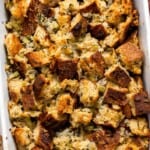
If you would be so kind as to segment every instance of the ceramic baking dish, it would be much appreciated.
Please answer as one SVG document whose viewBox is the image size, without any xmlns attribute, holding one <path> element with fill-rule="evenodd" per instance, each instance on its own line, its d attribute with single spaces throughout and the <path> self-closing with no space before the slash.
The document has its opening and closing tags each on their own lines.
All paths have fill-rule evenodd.
<svg viewBox="0 0 150 150">
<path fill-rule="evenodd" d="M 0 124 L 1 129 L 0 133 L 2 133 L 3 139 L 3 146 L 4 150 L 15 150 L 15 144 L 10 132 L 11 124 L 9 120 L 8 110 L 7 107 L 9 98 L 8 96 L 7 83 L 7 79 L 5 71 L 6 56 L 5 53 L 4 46 L 3 41 L 4 43 L 4 37 L 6 33 L 5 25 L 5 21 L 7 20 L 6 16 L 6 12 L 4 6 L 4 0 L 0 0 L 0 12 L 1 10 L 0 17 L 0 120 L 1 126 Z M 145 87 L 149 94 L 150 96 L 150 83 L 149 85 L 150 77 L 150 19 L 148 7 L 148 0 L 134 0 L 136 8 L 138 9 L 140 16 L 140 24 L 139 29 L 140 45 L 142 50 L 144 51 L 145 57 L 143 76 Z M 150 114 L 149 116 L 149 121 L 150 119 Z"/>
</svg>

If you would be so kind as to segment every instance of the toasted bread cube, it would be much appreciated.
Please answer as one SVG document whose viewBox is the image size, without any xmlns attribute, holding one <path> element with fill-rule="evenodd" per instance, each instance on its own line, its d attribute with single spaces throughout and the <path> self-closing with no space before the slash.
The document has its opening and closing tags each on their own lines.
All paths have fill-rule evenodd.
<svg viewBox="0 0 150 150">
<path fill-rule="evenodd" d="M 66 15 L 58 14 L 59 15 L 55 17 L 57 17 L 57 21 L 60 27 L 61 26 L 63 28 L 65 26 L 69 27 L 67 25 L 71 26 L 70 25 L 71 21 L 71 16 L 70 15 Z"/>
<path fill-rule="evenodd" d="M 8 33 L 5 39 L 5 43 L 7 51 L 9 56 L 13 57 L 17 54 L 18 54 L 20 50 L 22 47 L 22 45 L 19 39 L 15 34 L 16 33 Z"/>
<path fill-rule="evenodd" d="M 94 132 L 89 134 L 88 137 L 89 140 L 95 142 L 97 146 L 98 149 L 103 150 L 112 150 L 116 149 L 117 144 L 118 145 L 120 138 L 119 132 L 118 134 L 117 132 L 112 135 L 113 136 L 107 135 L 108 134 L 104 131 L 102 130 L 98 130 Z"/>
<path fill-rule="evenodd" d="M 57 77 L 58 76 L 53 76 L 45 79 L 47 80 L 45 84 L 41 90 L 41 91 L 38 96 L 38 100 L 39 99 L 43 101 L 46 101 L 51 99 L 59 93 L 61 89 L 60 83 Z"/>
<path fill-rule="evenodd" d="M 36 51 L 27 53 L 26 55 L 28 59 L 28 60 L 32 67 L 41 67 L 49 63 L 50 61 L 49 56 L 46 51 L 42 50 L 38 51 Z"/>
<path fill-rule="evenodd" d="M 43 88 L 46 83 L 46 79 L 44 75 L 43 74 L 39 74 L 34 81 L 33 85 L 33 89 L 35 97 L 38 98 L 40 95 Z"/>
<path fill-rule="evenodd" d="M 59 122 L 66 122 L 67 119 L 67 115 L 61 114 L 59 112 L 57 106 L 56 106 L 56 102 L 53 104 L 47 107 L 46 107 L 46 113 L 47 115 L 46 115 L 46 119 L 47 117 L 50 118 L 50 120 L 53 120 L 51 123 L 49 122 L 50 124 L 52 123 L 53 124 L 52 122 L 58 122 L 59 123 Z M 57 100 L 53 100 L 53 102 Z M 54 124 L 54 127 L 56 124 Z M 58 125 L 57 127 L 59 127 Z M 44 117 L 43 117 L 44 118 Z M 49 119 L 48 120 L 49 120 Z"/>
<path fill-rule="evenodd" d="M 133 7 L 131 0 L 130 0 L 127 2 L 123 2 L 119 0 L 120 1 L 115 1 L 112 3 L 107 11 L 107 19 L 108 23 L 109 23 L 116 26 L 120 23 L 126 21 L 126 17 L 130 17 L 132 15 L 132 11 Z"/>
<path fill-rule="evenodd" d="M 24 110 L 31 110 L 35 109 L 36 105 L 36 103 L 33 90 L 33 86 L 31 85 L 27 85 L 29 86 L 26 86 L 21 89 L 22 97 L 22 102 Z"/>
<path fill-rule="evenodd" d="M 106 14 L 107 21 L 110 25 L 116 27 L 117 29 L 112 32 L 111 31 L 109 36 L 108 36 L 106 41 L 105 41 L 107 45 L 112 47 L 115 46 L 116 46 L 121 43 L 126 39 L 128 30 L 131 25 L 133 21 L 133 7 L 132 2 L 131 0 L 127 2 L 117 1 L 119 2 L 114 1 L 107 10 L 105 16 Z"/>
<path fill-rule="evenodd" d="M 42 37 L 43 37 L 38 31 L 40 30 L 40 32 L 44 33 L 45 36 L 45 30 L 44 32 L 41 28 L 41 30 L 38 28 L 37 28 L 38 24 L 38 14 L 42 14 L 43 16 L 48 18 L 49 17 L 53 16 L 54 13 L 48 4 L 43 4 L 38 0 L 32 0 L 30 4 L 29 8 L 26 15 L 23 20 L 22 27 L 22 34 L 26 36 L 27 35 L 33 35 L 33 33 L 34 35 L 36 28 L 39 36 Z M 46 44 L 46 47 L 49 42 L 48 41 L 48 37 L 46 37 L 46 41 L 44 41 L 44 44 Z M 45 0 L 40 0 L 43 1 L 47 1 Z"/>
<path fill-rule="evenodd" d="M 32 141 L 32 134 L 31 130 L 27 127 L 22 127 L 24 128 L 15 128 L 13 131 L 13 135 L 15 138 L 16 143 L 21 146 L 25 146 L 29 145 Z"/>
<path fill-rule="evenodd" d="M 20 79 L 12 79 L 14 80 L 11 80 L 8 82 L 8 86 L 10 98 L 11 100 L 17 103 L 20 99 L 21 97 L 21 89 L 24 83 L 24 81 Z"/>
<path fill-rule="evenodd" d="M 36 145 L 40 146 L 41 147 L 45 150 L 50 150 L 52 147 L 52 131 L 50 134 L 50 131 L 48 132 L 49 131 L 44 128 L 39 124 L 38 124 L 36 128 L 34 130 L 33 135 L 34 133 L 34 138 Z"/>
<path fill-rule="evenodd" d="M 20 55 L 15 55 L 14 59 L 12 60 L 14 60 L 14 64 L 15 68 L 20 74 L 22 77 L 25 77 L 25 75 L 27 71 L 28 67 L 27 63 L 27 59 L 24 57 L 18 56 Z"/>
<path fill-rule="evenodd" d="M 87 21 L 83 16 L 82 17 L 80 13 L 79 13 L 72 19 L 71 24 L 71 30 L 74 36 L 77 37 L 78 37 L 86 33 L 87 31 L 87 24 L 88 26 Z"/>
<path fill-rule="evenodd" d="M 104 44 L 105 44 L 110 47 L 112 48 L 116 46 L 117 46 L 117 43 L 118 45 L 120 38 L 119 40 L 119 36 L 118 33 L 114 30 L 113 30 L 110 32 L 112 33 L 107 36 L 106 37 L 104 40 Z"/>
<path fill-rule="evenodd" d="M 74 80 L 66 79 L 62 81 L 61 84 L 60 84 L 63 90 L 68 91 L 72 93 L 76 93 L 78 89 L 79 85 L 78 81 L 76 80 Z"/>
<path fill-rule="evenodd" d="M 35 31 L 34 36 L 34 40 L 40 44 L 41 45 L 45 47 L 49 47 L 51 43 L 50 40 L 49 36 L 45 29 L 42 27 L 38 25 Z"/>
<path fill-rule="evenodd" d="M 34 34 L 36 29 L 38 29 L 37 27 L 38 25 L 38 18 L 39 20 L 38 15 L 41 14 L 43 16 L 48 18 L 53 16 L 54 14 L 53 10 L 51 9 L 50 5 L 52 5 L 56 2 L 57 4 L 56 0 L 51 2 L 52 3 L 46 4 L 45 4 L 47 0 L 40 0 L 44 3 L 42 3 L 38 0 L 32 0 L 26 15 L 23 20 L 22 27 L 22 34 L 26 36 L 27 35 L 32 35 Z M 44 44 L 46 44 L 46 47 L 49 42 L 48 41 L 48 37 L 46 37 L 46 41 L 44 41 Z M 45 36 L 45 31 L 39 29 L 38 31 L 40 30 L 40 31 L 44 33 Z M 42 35 L 39 36 L 42 37 Z M 39 32 L 38 35 L 40 34 Z"/>
<path fill-rule="evenodd" d="M 58 75 L 60 80 L 69 79 L 73 79 L 77 77 L 77 65 L 78 61 L 76 60 L 66 60 L 58 59 L 57 62 L 56 66 Z"/>
<path fill-rule="evenodd" d="M 142 92 L 140 92 L 134 95 L 134 102 L 135 108 L 135 112 L 137 116 L 150 113 L 150 99 L 148 98 L 148 94 L 144 91 Z"/>
<path fill-rule="evenodd" d="M 104 102 L 110 104 L 116 104 L 122 106 L 126 105 L 128 101 L 128 100 L 126 96 L 126 95 L 128 91 L 126 88 L 121 88 L 111 83 L 108 83 L 106 87 L 106 89 L 104 95 Z"/>
<path fill-rule="evenodd" d="M 33 33 L 35 32 L 37 25 L 37 16 L 36 16 L 38 12 L 39 8 L 39 3 L 40 5 L 39 1 L 35 0 L 32 0 L 30 4 L 29 8 L 27 12 L 27 15 L 24 17 L 22 25 L 22 34 L 26 36 L 27 35 L 35 34 Z"/>
<path fill-rule="evenodd" d="M 26 16 L 22 24 L 22 34 L 25 36 L 34 34 L 37 26 L 37 24 L 35 20 L 35 17 L 33 15 L 29 15 L 27 18 Z"/>
<path fill-rule="evenodd" d="M 95 81 L 96 79 L 96 81 L 100 79 L 104 76 L 105 63 L 103 58 L 100 52 L 97 51 L 88 58 L 84 58 L 80 59 L 78 67 L 83 73 L 83 77 L 84 75 L 89 77 L 91 81 L 92 80 Z"/>
<path fill-rule="evenodd" d="M 116 150 L 130 150 L 128 149 L 132 150 L 130 149 L 135 150 L 143 150 L 141 149 L 145 150 L 148 149 L 148 144 L 149 146 L 148 141 L 146 138 L 143 138 L 145 137 L 139 138 L 140 137 L 136 138 L 138 137 L 132 138 L 133 137 L 126 139 L 124 143 L 121 143 L 119 146 L 118 145 Z"/>
<path fill-rule="evenodd" d="M 64 95 L 60 95 L 58 98 L 57 102 L 57 106 L 58 112 L 64 114 L 62 113 L 71 114 L 72 113 L 76 100 L 73 98 L 72 98 L 70 94 L 62 94 Z"/>
<path fill-rule="evenodd" d="M 96 144 L 95 143 L 90 141 L 86 139 L 84 140 L 82 140 L 74 141 L 72 144 L 73 149 L 76 149 L 78 146 L 80 150 L 83 149 L 96 150 L 97 148 Z"/>
<path fill-rule="evenodd" d="M 105 76 L 112 81 L 116 83 L 122 87 L 128 87 L 129 84 L 131 80 L 128 73 L 122 66 L 118 65 L 114 65 L 108 69 L 105 73 Z"/>
<path fill-rule="evenodd" d="M 138 77 L 132 78 L 131 77 L 131 81 L 128 88 L 129 89 L 129 93 L 127 95 L 128 100 L 132 113 L 133 116 L 140 116 L 140 115 L 149 113 L 149 101 L 148 96 L 145 95 L 147 95 L 145 91 L 144 90 L 143 82 L 141 77 L 139 75 Z"/>
<path fill-rule="evenodd" d="M 130 119 L 132 116 L 132 112 L 131 107 L 128 103 L 124 106 L 123 107 L 122 109 L 124 114 L 126 118 Z"/>
<path fill-rule="evenodd" d="M 29 7 L 32 0 L 21 0 L 17 1 L 15 0 L 13 1 L 13 5 L 10 10 L 10 11 L 13 17 L 20 19 L 24 17 L 25 17 Z"/>
<path fill-rule="evenodd" d="M 127 17 L 126 21 L 121 23 L 120 24 L 118 29 L 119 43 L 123 43 L 125 39 L 126 39 L 128 35 L 127 34 L 129 30 L 130 25 L 131 27 L 132 19 L 133 19 L 132 16 L 130 17 L 131 16 Z"/>
<path fill-rule="evenodd" d="M 93 106 L 97 101 L 99 97 L 99 90 L 97 86 L 94 82 L 91 81 L 86 79 L 83 79 L 80 81 L 78 93 L 80 97 L 80 101 L 83 105 L 84 103 L 84 106 Z"/>
<path fill-rule="evenodd" d="M 8 106 L 9 113 L 10 117 L 10 119 L 16 119 L 21 118 L 23 113 L 22 106 L 23 105 L 20 105 L 12 101 L 9 101 Z"/>
<path fill-rule="evenodd" d="M 117 48 L 117 51 L 120 56 L 120 58 L 122 62 L 126 67 L 128 70 L 136 74 L 141 74 L 141 67 L 143 59 L 143 52 L 134 44 L 130 42 L 126 42 L 126 43 L 121 45 L 121 46 Z"/>
<path fill-rule="evenodd" d="M 127 126 L 128 126 L 133 134 L 140 136 L 146 136 L 150 137 L 150 129 L 148 127 L 148 123 L 146 119 L 144 118 L 137 118 L 133 119 L 130 119 L 126 121 Z"/>
<path fill-rule="evenodd" d="M 131 80 L 128 87 L 130 93 L 132 94 L 136 94 L 144 90 L 143 82 L 141 77 L 139 76 L 135 78 L 131 78 Z"/>
<path fill-rule="evenodd" d="M 71 115 L 71 120 L 70 120 L 73 127 L 78 127 L 80 124 L 87 125 L 91 122 L 92 118 L 92 114 L 93 115 L 90 109 L 86 108 L 82 108 L 84 109 L 75 109 Z"/>
<path fill-rule="evenodd" d="M 107 33 L 103 25 L 101 24 L 99 24 L 93 25 L 92 24 L 89 26 L 89 30 L 92 36 L 93 37 L 94 37 L 99 40 L 101 40 L 105 38 L 107 34 Z"/>
<path fill-rule="evenodd" d="M 111 126 L 109 127 L 117 128 L 122 120 L 124 119 L 124 116 L 122 112 L 121 111 L 117 111 L 110 108 L 106 105 L 104 105 L 100 107 L 99 111 L 96 115 L 93 121 L 98 125 Z"/>
<path fill-rule="evenodd" d="M 101 11 L 101 9 L 97 0 L 88 0 L 90 1 L 85 1 L 81 6 L 80 4 L 79 11 L 82 13 L 90 13 L 88 12 L 93 13 L 100 13 Z"/>
<path fill-rule="evenodd" d="M 45 113 L 41 113 L 39 117 L 40 124 L 46 129 L 49 130 L 49 129 L 54 130 L 58 130 L 65 127 L 68 122 L 68 121 L 65 115 L 64 116 L 58 112 L 57 107 L 54 108 L 55 107 L 50 107 L 49 109 L 50 109 L 52 108 L 51 113 L 50 111 Z"/>
</svg>

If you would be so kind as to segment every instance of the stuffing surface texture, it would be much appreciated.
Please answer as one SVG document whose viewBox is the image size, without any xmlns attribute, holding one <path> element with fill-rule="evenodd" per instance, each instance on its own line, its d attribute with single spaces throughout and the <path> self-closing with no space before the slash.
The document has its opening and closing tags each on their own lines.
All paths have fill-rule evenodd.
<svg viewBox="0 0 150 150">
<path fill-rule="evenodd" d="M 7 55 L 6 71 L 8 75 L 8 87 L 10 98 L 8 108 L 12 125 L 11 131 L 16 143 L 17 150 L 148 150 L 150 135 L 150 131 L 148 124 L 147 114 L 150 113 L 150 100 L 143 86 L 142 79 L 142 68 L 144 57 L 143 51 L 140 49 L 138 36 L 139 14 L 135 8 L 132 0 L 7 0 L 5 4 L 10 15 L 6 24 L 8 31 L 5 40 L 5 44 Z"/>
</svg>

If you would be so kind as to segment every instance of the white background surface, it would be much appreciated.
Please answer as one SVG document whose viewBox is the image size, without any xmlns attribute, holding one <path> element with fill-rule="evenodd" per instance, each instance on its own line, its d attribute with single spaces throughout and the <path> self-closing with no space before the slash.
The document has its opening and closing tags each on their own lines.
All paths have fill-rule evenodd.
<svg viewBox="0 0 150 150">
<path fill-rule="evenodd" d="M 4 6 L 4 0 L 0 0 L 0 120 L 0 126 L 2 133 L 3 138 L 4 150 L 15 150 L 15 146 L 11 135 L 9 130 L 10 128 L 10 123 L 7 108 L 8 97 L 7 86 L 7 81 L 5 72 L 4 68 L 5 60 L 5 53 L 3 44 L 4 38 L 6 31 L 4 25 L 5 20 L 6 22 L 6 16 Z M 149 94 L 150 94 L 150 19 L 148 9 L 148 1 L 146 0 L 134 0 L 136 4 L 137 9 L 139 10 L 140 16 L 140 39 L 141 47 L 143 50 L 145 54 L 144 71 L 144 80 L 145 86 Z"/>
</svg>

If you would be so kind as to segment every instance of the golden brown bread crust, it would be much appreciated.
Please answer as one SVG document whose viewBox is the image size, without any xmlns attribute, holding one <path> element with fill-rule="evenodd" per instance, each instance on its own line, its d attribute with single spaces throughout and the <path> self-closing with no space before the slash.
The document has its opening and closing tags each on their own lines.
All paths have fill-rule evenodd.
<svg viewBox="0 0 150 150">
<path fill-rule="evenodd" d="M 16 141 L 17 145 L 17 149 L 25 149 L 31 144 L 33 136 L 32 138 L 32 132 L 30 128 L 26 127 L 18 127 L 11 130 L 13 130 L 13 135 Z"/>
<path fill-rule="evenodd" d="M 128 150 L 134 149 L 135 150 L 146 150 L 147 149 L 143 144 L 143 140 L 142 139 L 144 138 L 138 138 L 140 137 L 136 138 L 138 137 L 134 137 L 126 139 L 125 143 L 119 146 L 118 149 L 121 150 L 123 149 Z"/>
<path fill-rule="evenodd" d="M 102 40 L 106 37 L 107 33 L 103 25 L 102 24 L 98 24 L 96 25 L 91 25 L 89 26 L 89 30 L 92 36 L 99 40 Z"/>
<path fill-rule="evenodd" d="M 136 112 L 137 117 L 139 115 L 141 115 L 145 114 L 150 113 L 150 101 L 146 92 L 145 91 L 141 91 L 143 92 L 138 93 L 134 96 L 134 100 Z"/>
<path fill-rule="evenodd" d="M 83 77 L 84 76 L 90 77 L 89 78 L 94 80 L 94 81 L 99 79 L 103 77 L 104 76 L 105 64 L 104 60 L 100 52 L 96 51 L 98 52 L 93 53 L 89 58 L 86 58 L 80 59 L 79 64 L 78 64 L 79 66 L 82 70 Z"/>
<path fill-rule="evenodd" d="M 51 114 L 45 113 L 41 113 L 38 119 L 39 120 L 41 125 L 46 129 L 49 131 L 50 129 L 50 131 L 53 130 L 57 130 L 63 128 L 65 128 L 66 124 L 68 123 L 66 119 L 58 119 L 54 118 Z"/>
<path fill-rule="evenodd" d="M 96 131 L 94 132 L 89 135 L 88 136 L 88 137 L 90 140 L 95 142 L 97 146 L 98 150 L 111 150 L 116 148 L 116 147 L 119 143 L 120 136 L 119 133 L 113 133 L 115 134 L 111 136 L 106 133 L 102 131 Z"/>
<path fill-rule="evenodd" d="M 9 33 L 9 35 L 8 33 L 5 39 L 5 43 L 7 50 L 9 56 L 14 57 L 17 53 L 18 55 L 18 53 L 22 47 L 22 45 L 19 38 L 14 34 L 13 33 Z"/>
<path fill-rule="evenodd" d="M 75 23 L 74 22 L 71 28 L 71 31 L 75 37 L 79 37 L 85 34 L 87 31 L 88 24 L 86 19 L 82 16 L 79 14 L 77 14 L 73 19 L 73 20 Z"/>
<path fill-rule="evenodd" d="M 138 118 L 133 118 L 126 121 L 127 128 L 128 126 L 132 134 L 141 136 L 142 137 L 150 137 L 150 129 L 148 128 L 148 124 L 146 122 L 148 121 L 144 118 L 136 117 Z"/>
<path fill-rule="evenodd" d="M 97 65 L 95 67 L 101 70 L 102 74 L 104 73 L 104 69 L 105 65 L 103 58 L 100 52 L 98 52 L 98 51 L 94 53 L 91 57 L 91 61 Z"/>
<path fill-rule="evenodd" d="M 65 60 L 57 59 L 56 66 L 57 70 L 56 68 L 59 78 L 61 81 L 65 79 L 73 79 L 77 78 L 77 60 Z"/>
<path fill-rule="evenodd" d="M 79 127 L 81 125 L 85 125 L 83 126 L 90 124 L 91 120 L 92 122 L 92 117 L 93 115 L 90 109 L 86 108 L 82 108 L 84 109 L 74 109 L 74 110 L 71 115 L 71 121 L 70 121 L 73 128 Z"/>
<path fill-rule="evenodd" d="M 12 3 L 12 7 L 10 8 L 10 12 L 12 16 L 16 19 L 21 19 L 26 16 L 26 14 L 28 10 L 28 8 L 31 2 L 31 0 L 25 1 L 27 0 L 21 0 L 19 1 L 15 0 L 10 3 Z"/>
<path fill-rule="evenodd" d="M 75 105 L 76 100 L 72 98 L 70 94 L 62 94 L 64 95 L 60 95 L 58 98 L 57 103 L 57 108 L 58 112 L 64 114 L 62 113 L 71 114 L 72 113 Z"/>
<path fill-rule="evenodd" d="M 34 107 L 36 107 L 34 94 L 32 85 L 27 85 L 29 86 L 24 87 L 21 89 L 22 99 L 23 106 L 24 110 L 32 110 L 36 108 Z"/>
<path fill-rule="evenodd" d="M 27 13 L 23 20 L 22 27 L 22 34 L 25 35 L 30 35 L 34 33 L 38 23 L 38 12 L 40 15 L 40 13 L 47 17 L 49 17 L 53 16 L 53 12 L 50 7 L 50 5 L 44 4 L 43 4 L 38 0 L 31 0 L 31 2 L 27 11 Z"/>
<path fill-rule="evenodd" d="M 125 70 L 119 66 L 114 66 L 116 67 L 112 68 L 110 66 L 109 70 L 109 74 L 107 71 L 105 74 L 106 77 L 119 85 L 119 86 L 124 87 L 128 87 L 129 84 L 131 80 L 129 76 Z"/>
<path fill-rule="evenodd" d="M 94 104 L 98 101 L 99 95 L 99 91 L 97 85 L 96 86 L 95 82 L 89 81 L 91 80 L 83 79 L 80 81 L 78 92 L 79 97 L 80 95 L 80 101 L 83 105 L 84 103 L 84 106 L 91 106 L 96 105 Z"/>
<path fill-rule="evenodd" d="M 39 74 L 34 81 L 33 86 L 33 90 L 36 98 L 38 98 L 40 94 L 42 89 L 46 82 L 45 76 L 43 74 Z"/>
<path fill-rule="evenodd" d="M 83 13 L 89 12 L 92 13 L 100 13 L 100 9 L 97 5 L 95 1 L 92 2 L 84 6 L 81 6 L 80 8 L 80 12 Z"/>
<path fill-rule="evenodd" d="M 34 40 L 35 42 L 40 44 L 41 46 L 46 47 L 50 47 L 51 43 L 50 41 L 50 37 L 46 30 L 42 27 L 43 26 L 38 25 L 35 31 L 34 36 Z"/>
<path fill-rule="evenodd" d="M 25 74 L 27 70 L 27 67 L 25 62 L 20 62 L 22 61 L 18 62 L 20 61 L 15 61 L 15 66 L 13 66 L 17 69 L 15 70 L 19 70 L 18 71 L 21 75 L 21 76 L 25 77 Z"/>
<path fill-rule="evenodd" d="M 35 132 L 39 132 L 35 134 L 37 134 L 36 137 L 37 135 L 36 139 L 37 137 L 36 141 L 36 144 L 41 147 L 43 148 L 41 149 L 48 150 L 52 150 L 52 142 L 51 144 L 52 138 L 52 133 L 48 132 L 46 129 L 39 125 L 36 130 L 38 130 Z"/>
<path fill-rule="evenodd" d="M 36 16 L 37 10 L 39 8 L 37 8 L 39 4 L 39 1 L 37 0 L 32 0 L 29 7 L 27 12 L 27 16 L 25 17 L 23 22 L 22 25 L 22 34 L 25 35 L 29 35 L 34 33 L 37 26 Z"/>
<path fill-rule="evenodd" d="M 8 82 L 8 86 L 10 98 L 12 101 L 17 102 L 21 99 L 21 89 L 23 85 L 23 81 L 21 80 L 12 80 Z"/>
<path fill-rule="evenodd" d="M 107 88 L 105 92 L 104 98 L 104 102 L 109 104 L 113 104 L 122 105 L 120 106 L 124 105 L 123 106 L 126 105 L 128 101 L 126 96 L 126 92 L 122 91 L 112 88 Z"/>
<path fill-rule="evenodd" d="M 96 51 L 98 52 L 96 52 L 92 55 L 91 55 L 90 59 L 91 63 L 90 61 L 91 65 L 91 68 L 88 68 L 91 69 L 92 68 L 96 70 L 95 71 L 101 76 L 99 77 L 103 77 L 104 74 L 105 64 L 104 60 L 100 52 Z"/>
<path fill-rule="evenodd" d="M 117 51 L 120 55 L 121 59 L 124 64 L 131 65 L 139 61 L 142 61 L 143 59 L 143 52 L 135 45 L 129 42 L 122 44 L 121 46 L 117 48 Z"/>
<path fill-rule="evenodd" d="M 128 104 L 127 104 L 124 106 L 123 106 L 122 110 L 123 108 L 123 113 L 125 114 L 126 118 L 130 119 L 132 116 L 131 106 Z"/>
<path fill-rule="evenodd" d="M 143 50 L 140 50 L 138 46 L 133 43 L 129 42 L 127 42 L 123 44 L 117 48 L 116 52 L 119 54 L 120 60 L 121 61 L 124 66 L 125 64 L 126 69 L 134 73 L 135 74 L 141 74 L 142 70 L 141 68 L 144 57 L 144 55 L 142 51 Z"/>
<path fill-rule="evenodd" d="M 97 125 L 101 125 L 105 127 L 108 127 L 116 129 L 119 127 L 124 118 L 124 115 L 120 109 L 118 110 L 114 110 L 116 109 L 112 108 L 108 105 L 105 104 L 101 106 L 98 111 L 95 115 L 95 119 L 94 117 L 93 122 Z"/>
<path fill-rule="evenodd" d="M 79 84 L 78 80 L 70 80 L 66 79 L 64 80 L 60 83 L 61 87 L 64 91 L 69 92 L 72 94 L 76 94 L 79 86 Z"/>
<path fill-rule="evenodd" d="M 106 19 L 110 26 L 112 26 L 114 30 L 112 31 L 111 32 L 109 36 L 107 36 L 106 41 L 107 45 L 111 47 L 116 47 L 121 44 L 126 40 L 126 38 L 131 31 L 130 30 L 135 27 L 137 27 L 138 23 L 137 18 L 138 18 L 138 14 L 136 14 L 135 9 L 134 11 L 132 0 L 130 0 L 127 2 L 123 0 L 121 1 L 114 1 L 107 10 L 106 13 Z M 117 8 L 119 9 L 116 9 Z M 136 21 L 133 21 L 134 20 Z"/>
<path fill-rule="evenodd" d="M 116 25 L 122 22 L 125 22 L 123 21 L 127 18 L 125 17 L 131 17 L 132 15 L 132 5 L 133 7 L 132 2 L 131 0 L 127 0 L 129 1 L 127 2 L 124 0 L 115 0 L 113 4 L 112 2 L 112 4 L 107 11 L 108 15 L 108 18 L 107 19 L 110 24 Z M 118 9 L 115 8 L 118 7 Z M 122 5 L 119 4 L 121 3 Z"/>
<path fill-rule="evenodd" d="M 30 52 L 25 55 L 27 56 L 29 63 L 30 63 L 32 67 L 41 67 L 47 64 L 49 64 L 50 60 L 49 61 L 49 56 L 47 56 L 43 50 L 39 50 L 41 51 Z"/>
</svg>

